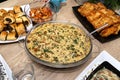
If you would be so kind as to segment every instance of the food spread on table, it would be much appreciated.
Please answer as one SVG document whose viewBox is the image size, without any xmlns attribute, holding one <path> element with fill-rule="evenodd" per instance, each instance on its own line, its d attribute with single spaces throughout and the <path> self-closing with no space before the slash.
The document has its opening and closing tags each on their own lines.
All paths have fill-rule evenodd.
<svg viewBox="0 0 120 80">
<path fill-rule="evenodd" d="M 79 62 L 81 60 L 85 58 L 89 55 L 92 49 L 92 45 L 91 40 L 87 34 L 81 28 L 71 24 L 58 23 L 46 22 L 52 20 L 53 14 L 50 8 L 48 7 L 41 7 L 31 8 L 30 12 L 29 13 L 30 19 L 27 17 L 23 10 L 20 8 L 22 7 L 17 5 L 12 7 L 14 8 L 11 10 L 0 9 L 0 41 L 8 41 L 15 40 L 19 38 L 19 36 L 26 36 L 27 33 L 28 33 L 27 37 L 26 38 L 26 45 L 27 49 L 30 53 L 32 55 L 38 59 L 44 62 L 55 64 L 63 64 L 67 65 L 67 64 Z M 87 20 L 93 25 L 94 29 L 98 29 L 99 28 L 105 24 L 107 24 L 109 25 L 105 28 L 97 32 L 101 35 L 100 36 L 105 38 L 110 36 L 113 35 L 118 35 L 120 31 L 120 15 L 117 14 L 112 10 L 106 7 L 103 3 L 99 2 L 97 3 L 85 2 L 83 5 L 79 6 L 78 11 L 84 18 L 85 16 Z M 120 77 L 115 74 L 111 71 L 106 68 L 103 68 L 98 71 L 93 76 L 90 80 L 120 80 Z M 0 60 L 0 75 L 0 80 L 3 79 L 4 76 L 5 78 L 7 73 L 4 66 L 2 62 Z M 34 22 L 43 23 L 39 25 L 34 27 L 30 32 L 27 32 L 27 29 L 28 25 L 30 24 L 30 20 L 32 20 Z M 1 77 L 2 75 L 2 79 Z"/>
<path fill-rule="evenodd" d="M 30 24 L 30 20 L 28 18 L 22 10 L 20 6 L 16 5 L 17 6 L 14 6 L 12 10 L 10 10 L 0 9 L 0 40 L 3 41 L 9 40 L 7 41 L 11 40 L 15 40 L 20 36 L 24 36 L 22 35 L 26 34 L 27 30 L 26 30 L 28 25 Z"/>
<path fill-rule="evenodd" d="M 120 16 L 115 13 L 114 11 L 107 8 L 106 7 L 105 5 L 100 2 L 98 3 L 94 3 L 86 2 L 78 8 L 78 12 L 83 16 L 87 18 L 88 21 L 92 24 L 95 29 L 97 29 L 106 24 L 108 24 L 108 26 L 102 30 L 97 32 L 103 37 L 107 37 L 111 35 L 117 35 L 120 30 Z"/>
<path fill-rule="evenodd" d="M 88 55 L 91 49 L 91 44 L 90 40 L 86 37 L 86 35 L 83 30 L 78 27 L 73 26 L 73 25 L 61 23 L 48 23 L 41 25 L 36 28 L 28 35 L 27 40 L 27 44 L 26 42 L 27 48 L 30 52 L 32 54 L 36 57 L 42 60 L 52 63 L 59 63 L 64 64 L 71 63 L 79 61 L 84 58 Z"/>
</svg>

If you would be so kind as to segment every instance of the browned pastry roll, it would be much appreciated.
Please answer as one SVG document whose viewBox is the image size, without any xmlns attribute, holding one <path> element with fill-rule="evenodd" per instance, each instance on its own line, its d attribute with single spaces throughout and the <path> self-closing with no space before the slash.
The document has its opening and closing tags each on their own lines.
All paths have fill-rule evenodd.
<svg viewBox="0 0 120 80">
<path fill-rule="evenodd" d="M 17 39 L 17 35 L 16 32 L 10 32 L 9 34 L 8 32 L 7 39 L 8 40 L 16 40 Z"/>
<path fill-rule="evenodd" d="M 20 23 L 19 23 L 15 28 L 18 35 L 19 36 L 26 33 L 26 30 L 24 24 Z"/>
<path fill-rule="evenodd" d="M 14 28 L 18 25 L 15 23 L 9 25 L 12 29 L 16 29 Z"/>
<path fill-rule="evenodd" d="M 16 19 L 16 23 L 22 23 L 23 21 L 21 17 L 17 17 L 19 18 L 14 18 Z"/>
<path fill-rule="evenodd" d="M 7 31 L 2 31 L 0 34 L 0 40 L 6 40 L 7 34 L 8 34 Z"/>
<path fill-rule="evenodd" d="M 0 21 L 3 21 L 3 16 L 0 16 Z"/>
<path fill-rule="evenodd" d="M 15 23 L 11 24 L 7 25 L 7 26 L 6 30 L 10 32 L 15 32 L 16 31 L 15 26 L 18 26 L 16 25 L 18 24 Z"/>
<path fill-rule="evenodd" d="M 104 8 L 96 10 L 102 14 L 110 16 L 108 15 L 114 15 L 116 13 L 113 11 L 109 9 Z"/>
<path fill-rule="evenodd" d="M 9 10 L 8 13 L 10 16 L 15 16 L 15 14 L 14 10 Z"/>
<path fill-rule="evenodd" d="M 4 24 L 11 24 L 15 22 L 15 17 L 7 15 L 7 16 L 4 17 Z"/>
<path fill-rule="evenodd" d="M 83 16 L 87 18 L 88 21 L 92 24 L 95 29 L 97 29 L 104 25 L 104 24 L 108 24 L 108 26 L 102 30 L 97 32 L 103 37 L 107 37 L 111 35 L 115 35 L 118 34 L 119 30 L 120 32 L 120 16 L 118 15 L 112 10 L 106 8 L 103 3 L 99 3 L 101 2 L 95 4 L 93 3 L 87 2 L 85 3 L 81 6 L 78 8 L 78 12 Z"/>
<path fill-rule="evenodd" d="M 14 13 L 18 13 L 23 12 L 21 7 L 17 5 L 13 7 L 13 10 L 16 12 Z"/>
<path fill-rule="evenodd" d="M 110 27 L 108 27 L 106 28 L 101 31 L 100 34 L 102 37 L 107 37 L 113 34 L 114 35 L 118 34 L 118 25 L 114 25 Z"/>
<path fill-rule="evenodd" d="M 107 23 L 108 25 L 109 26 L 110 26 L 116 23 L 120 22 L 120 19 L 118 15 L 108 15 L 110 16 L 106 15 L 102 15 L 98 18 L 94 19 L 95 20 L 91 22 L 95 29 L 96 29 L 102 26 Z"/>
<path fill-rule="evenodd" d="M 110 17 L 104 16 L 104 18 L 102 17 L 96 19 L 91 22 L 91 23 L 94 27 L 96 29 L 100 27 L 109 22 L 110 25 L 112 22 Z M 109 24 L 108 26 L 110 26 Z"/>
<path fill-rule="evenodd" d="M 108 17 L 112 15 L 115 15 L 115 13 L 111 10 L 103 8 L 102 9 L 98 9 L 91 12 L 90 12 L 88 16 L 85 17 L 89 20 L 88 21 L 92 22 L 92 21 L 101 17 L 104 15 L 107 15 Z"/>
<path fill-rule="evenodd" d="M 0 16 L 4 16 L 2 15 L 8 12 L 7 11 L 3 9 L 0 9 Z"/>
<path fill-rule="evenodd" d="M 79 13 L 80 11 L 81 15 L 86 16 L 88 16 L 92 11 L 97 9 L 99 7 L 97 5 L 92 3 L 86 2 L 82 5 L 84 6 L 80 6 L 80 8 L 78 10 Z"/>
<path fill-rule="evenodd" d="M 4 21 L 0 21 L 0 32 L 3 30 L 6 25 L 2 22 Z"/>
<path fill-rule="evenodd" d="M 17 18 L 25 15 L 25 13 L 21 12 L 17 13 L 15 15 L 16 19 Z"/>
<path fill-rule="evenodd" d="M 20 17 L 22 18 L 24 25 L 28 26 L 30 24 L 30 20 L 25 16 Z"/>
<path fill-rule="evenodd" d="M 99 6 L 97 8 L 97 10 L 102 9 L 107 9 L 105 5 L 100 2 L 99 2 L 95 5 Z"/>
<path fill-rule="evenodd" d="M 102 37 L 106 37 L 113 34 L 113 35 L 117 35 L 120 30 L 120 23 L 117 23 L 113 25 L 104 29 L 100 32 L 100 34 Z"/>
<path fill-rule="evenodd" d="M 89 22 L 95 21 L 94 20 L 99 18 L 100 17 L 102 13 L 94 11 L 90 13 L 91 14 L 85 17 L 88 19 Z"/>
</svg>

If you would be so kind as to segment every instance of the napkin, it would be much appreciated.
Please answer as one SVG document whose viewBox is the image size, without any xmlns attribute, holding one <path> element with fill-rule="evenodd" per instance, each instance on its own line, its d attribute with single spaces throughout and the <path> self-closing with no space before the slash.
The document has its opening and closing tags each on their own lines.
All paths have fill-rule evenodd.
<svg viewBox="0 0 120 80">
<path fill-rule="evenodd" d="M 0 56 L 0 80 L 13 80 L 12 76 L 12 72 L 8 65 L 2 56 L 1 54 Z"/>
</svg>

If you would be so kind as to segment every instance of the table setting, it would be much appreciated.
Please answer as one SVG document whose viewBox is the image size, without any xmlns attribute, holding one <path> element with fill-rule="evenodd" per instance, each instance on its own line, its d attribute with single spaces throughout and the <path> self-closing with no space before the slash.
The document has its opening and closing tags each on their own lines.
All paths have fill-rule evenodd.
<svg viewBox="0 0 120 80">
<path fill-rule="evenodd" d="M 120 78 L 120 57 L 119 48 L 120 46 L 119 41 L 120 43 L 119 33 L 120 27 L 119 23 L 120 19 L 119 10 L 119 1 L 116 10 L 113 9 L 116 7 L 107 6 L 104 1 L 100 0 L 99 2 L 92 2 L 92 0 L 34 0 L 27 1 L 21 0 L 22 1 L 14 0 L 13 2 L 10 0 L 8 0 L 0 3 L 0 40 L 0 67 L 1 65 L 0 72 L 0 80 L 94 80 L 93 78 L 100 80 L 101 79 L 105 79 L 107 75 L 108 80 L 114 79 L 119 80 Z M 102 76 L 96 76 L 98 72 L 104 69 L 110 71 L 111 77 L 107 73 L 103 74 L 99 74 Z"/>
</svg>

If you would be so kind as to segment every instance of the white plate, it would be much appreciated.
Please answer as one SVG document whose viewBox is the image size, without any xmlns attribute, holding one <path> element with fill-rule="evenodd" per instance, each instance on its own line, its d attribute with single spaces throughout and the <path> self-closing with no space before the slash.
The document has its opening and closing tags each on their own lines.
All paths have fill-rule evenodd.
<svg viewBox="0 0 120 80">
<path fill-rule="evenodd" d="M 82 74 L 81 72 L 75 80 L 86 80 L 86 79 L 95 68 L 103 62 L 106 61 L 113 65 L 117 70 L 120 70 L 120 62 L 118 61 L 114 58 L 107 52 L 106 51 L 102 51 L 89 65 L 82 71 Z"/>
<path fill-rule="evenodd" d="M 3 80 L 13 80 L 12 75 L 13 75 L 11 69 L 10 68 L 4 59 L 0 53 L 0 62 L 1 62 L 3 66 L 0 67 L 4 70 L 3 71 L 6 75 L 4 77 L 5 79 Z M 0 79 L 1 79 L 1 78 L 0 77 Z"/>
<path fill-rule="evenodd" d="M 17 41 L 25 39 L 25 36 L 21 36 L 23 37 L 19 37 L 15 40 L 8 40 L 4 41 L 0 40 L 0 43 L 10 43 L 17 42 Z M 24 12 L 25 10 L 24 9 L 27 9 L 28 13 L 27 11 L 26 14 L 29 15 L 30 7 L 28 4 L 26 5 L 22 5 L 21 7 Z M 31 31 L 30 30 L 33 26 L 31 19 L 29 19 L 30 21 L 30 23 L 28 27 L 27 26 L 27 31 Z M 3 8 L 1 9 L 9 10 L 13 10 L 13 8 Z M 25 8 L 25 7 L 26 7 L 27 8 Z"/>
</svg>

